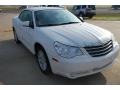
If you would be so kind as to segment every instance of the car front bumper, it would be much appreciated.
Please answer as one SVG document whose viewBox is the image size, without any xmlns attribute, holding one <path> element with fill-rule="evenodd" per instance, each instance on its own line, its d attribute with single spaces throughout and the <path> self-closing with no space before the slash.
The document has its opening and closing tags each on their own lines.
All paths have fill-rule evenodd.
<svg viewBox="0 0 120 90">
<path fill-rule="evenodd" d="M 119 46 L 118 43 L 115 43 L 113 47 L 113 50 L 108 54 L 104 56 L 98 57 L 84 56 L 80 56 L 67 60 L 69 59 L 63 58 L 59 62 L 53 61 L 52 64 L 52 69 L 53 73 L 57 74 L 73 79 L 84 76 L 90 75 L 101 71 L 112 64 L 114 60 L 118 54 L 119 50 Z M 57 60 L 59 60 L 58 58 Z"/>
</svg>

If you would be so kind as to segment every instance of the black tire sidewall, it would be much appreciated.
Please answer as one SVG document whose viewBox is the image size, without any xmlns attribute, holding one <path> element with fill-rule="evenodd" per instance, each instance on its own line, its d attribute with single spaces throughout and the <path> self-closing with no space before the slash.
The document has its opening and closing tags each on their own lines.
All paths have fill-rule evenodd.
<svg viewBox="0 0 120 90">
<path fill-rule="evenodd" d="M 83 17 L 83 13 L 81 11 L 78 15 L 78 17 Z"/>
<path fill-rule="evenodd" d="M 51 69 L 49 61 L 46 53 L 45 50 L 44 50 L 40 48 L 39 47 L 36 53 L 36 59 L 39 67 L 42 73 L 43 72 L 45 74 L 50 74 L 51 73 Z M 45 57 L 47 66 L 46 70 L 42 70 L 39 63 L 38 58 L 38 52 L 41 50 L 43 52 Z"/>
<path fill-rule="evenodd" d="M 13 30 L 14 38 L 14 39 L 16 43 L 20 43 L 19 39 L 18 38 L 17 34 L 15 30 Z"/>
<path fill-rule="evenodd" d="M 87 17 L 90 19 L 92 19 L 94 17 L 91 15 Z"/>
</svg>

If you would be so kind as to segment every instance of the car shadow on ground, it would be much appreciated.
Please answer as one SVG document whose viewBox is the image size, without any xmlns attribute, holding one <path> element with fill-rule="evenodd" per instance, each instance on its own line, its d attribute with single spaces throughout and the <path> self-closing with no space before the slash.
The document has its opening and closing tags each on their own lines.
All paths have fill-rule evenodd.
<svg viewBox="0 0 120 90">
<path fill-rule="evenodd" d="M 106 80 L 102 73 L 99 73 L 95 74 L 87 76 L 82 77 L 75 79 L 71 79 L 57 75 L 52 75 L 48 77 L 53 79 L 54 80 L 59 81 L 59 83 L 57 84 L 66 85 L 102 85 L 106 84 Z"/>
<path fill-rule="evenodd" d="M 106 80 L 105 76 L 101 73 L 98 73 L 93 75 L 82 77 L 75 79 L 70 79 L 57 75 L 52 74 L 48 75 L 46 75 L 42 74 L 39 68 L 37 62 L 36 64 L 35 56 L 30 53 L 22 44 L 17 45 L 14 41 L 13 39 L 9 40 L 0 41 L 0 84 L 6 84 L 13 85 L 11 84 L 18 85 L 51 85 L 101 85 L 106 84 Z"/>
</svg>

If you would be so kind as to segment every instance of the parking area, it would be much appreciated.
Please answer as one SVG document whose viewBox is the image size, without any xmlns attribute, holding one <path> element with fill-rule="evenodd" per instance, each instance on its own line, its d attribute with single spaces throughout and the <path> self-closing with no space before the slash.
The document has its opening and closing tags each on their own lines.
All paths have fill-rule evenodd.
<svg viewBox="0 0 120 90">
<path fill-rule="evenodd" d="M 88 76 L 79 78 L 72 80 L 61 76 L 50 74 L 51 75 L 46 75 L 42 74 L 35 60 L 35 57 L 21 44 L 17 45 L 14 41 L 13 39 L 12 28 L 12 23 L 11 23 L 13 15 L 14 16 L 18 14 L 16 13 L 0 13 L 0 84 L 32 84 L 43 85 L 43 84 L 47 85 L 60 84 L 64 85 L 68 84 L 72 85 L 73 84 L 77 85 L 81 84 L 79 85 L 99 84 L 120 84 L 120 54 L 116 59 L 116 60 L 112 66 L 112 67 L 104 71 L 103 72 Z M 86 22 L 102 27 L 111 31 L 115 36 L 117 41 L 120 43 L 120 21 L 102 21 L 86 20 Z"/>
</svg>

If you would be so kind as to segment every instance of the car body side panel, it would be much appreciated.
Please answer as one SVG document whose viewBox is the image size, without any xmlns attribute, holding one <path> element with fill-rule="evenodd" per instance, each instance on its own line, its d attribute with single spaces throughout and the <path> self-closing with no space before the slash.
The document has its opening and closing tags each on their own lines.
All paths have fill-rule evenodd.
<svg viewBox="0 0 120 90">
<path fill-rule="evenodd" d="M 80 71 L 81 72 L 83 72 L 96 69 L 96 68 L 100 68 L 100 70 L 104 69 L 100 67 L 102 67 L 109 64 L 113 62 L 113 61 L 116 57 L 119 51 L 119 47 L 118 43 L 114 44 L 115 43 L 113 40 L 113 50 L 108 54 L 104 56 L 98 57 L 93 57 L 84 52 L 84 55 L 80 55 L 73 58 L 67 59 L 69 58 L 64 58 L 57 54 L 55 50 L 54 45 L 55 41 L 59 42 L 63 44 L 80 48 L 83 52 L 85 50 L 84 47 L 91 46 L 95 46 L 103 44 L 107 42 L 112 39 L 112 33 L 110 33 L 110 32 L 98 27 L 84 22 L 85 23 L 80 22 L 82 23 L 73 24 L 61 25 L 56 26 L 36 27 L 35 22 L 35 20 L 33 19 L 35 27 L 33 29 L 29 27 L 23 27 L 18 17 L 14 17 L 13 20 L 13 26 L 15 29 L 17 33 L 18 37 L 23 44 L 34 54 L 35 54 L 35 43 L 40 43 L 38 44 L 42 45 L 46 52 L 49 59 L 49 60 L 53 73 L 62 75 L 70 78 L 74 78 L 86 75 L 92 74 L 99 71 L 95 71 L 81 75 Z M 57 59 L 57 61 L 56 62 L 53 58 Z M 34 16 L 33 17 L 34 19 Z"/>
</svg>

